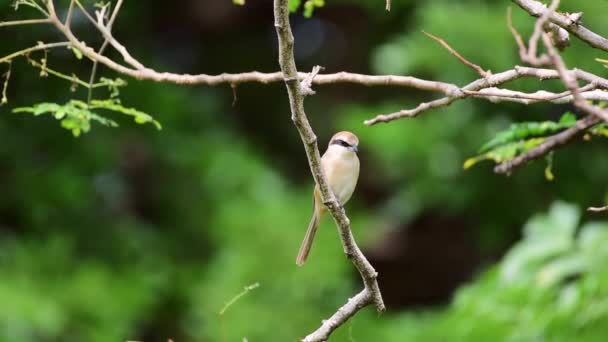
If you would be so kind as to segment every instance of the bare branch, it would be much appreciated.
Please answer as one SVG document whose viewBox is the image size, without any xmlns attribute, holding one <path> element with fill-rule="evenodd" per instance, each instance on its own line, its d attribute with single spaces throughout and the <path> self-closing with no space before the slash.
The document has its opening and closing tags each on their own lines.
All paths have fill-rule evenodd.
<svg viewBox="0 0 608 342">
<path fill-rule="evenodd" d="M 70 27 L 72 18 L 75 1 L 76 0 L 71 0 L 70 3 L 66 17 L 64 25 L 67 27 Z"/>
<path fill-rule="evenodd" d="M 0 101 L 0 107 L 8 102 L 7 93 L 8 85 L 10 80 L 11 72 L 11 61 L 9 61 L 8 64 L 8 68 L 5 74 L 3 75 L 5 79 L 3 83 Z"/>
<path fill-rule="evenodd" d="M 561 93 L 554 93 L 542 90 L 537 91 L 533 93 L 526 93 L 502 88 L 490 87 L 475 91 L 464 90 L 463 92 L 468 95 L 473 97 L 485 99 L 491 102 L 499 102 L 504 101 L 520 103 L 527 105 L 539 102 L 548 102 L 558 104 L 568 103 L 573 101 L 574 98 L 569 90 Z M 588 100 L 608 101 L 608 91 L 600 90 L 590 91 L 596 86 L 593 84 L 587 84 L 587 85 L 579 89 L 579 91 L 584 98 Z"/>
<path fill-rule="evenodd" d="M 17 26 L 25 25 L 40 24 L 48 24 L 52 22 L 47 18 L 44 19 L 34 19 L 24 20 L 12 21 L 0 22 L 0 27 Z"/>
<path fill-rule="evenodd" d="M 335 324 L 323 324 L 318 330 L 324 332 L 317 334 L 313 333 L 311 337 L 307 337 L 304 341 L 325 341 L 332 332 L 360 309 L 365 306 L 372 303 L 376 306 L 377 312 L 383 312 L 385 308 L 377 281 L 377 273 L 358 247 L 352 235 L 350 227 L 350 221 L 346 215 L 344 210 L 335 197 L 329 186 L 321 168 L 320 155 L 317 144 L 317 139 L 308 121 L 304 108 L 304 98 L 299 80 L 293 52 L 294 40 L 289 21 L 288 0 L 274 0 L 274 8 L 275 26 L 279 43 L 279 62 L 284 78 L 287 89 L 293 121 L 302 139 L 313 176 L 321 191 L 322 200 L 336 223 L 342 242 L 345 254 L 350 258 L 362 277 L 365 287 L 363 291 L 335 313 L 333 317 Z"/>
<path fill-rule="evenodd" d="M 456 51 L 446 42 L 442 39 L 429 33 L 422 31 L 423 34 L 436 41 L 445 48 L 460 61 L 467 66 L 473 69 L 482 77 L 487 77 L 491 75 L 491 73 L 483 70 L 480 66 L 473 63 L 469 61 L 463 57 Z"/>
<path fill-rule="evenodd" d="M 386 4 L 385 7 L 386 11 L 390 12 L 391 8 L 391 0 L 386 0 Z"/>
<path fill-rule="evenodd" d="M 470 83 L 451 95 L 430 102 L 422 103 L 413 109 L 399 111 L 394 113 L 379 115 L 371 119 L 364 121 L 364 125 L 372 125 L 383 122 L 389 122 L 397 119 L 414 117 L 428 110 L 443 107 L 448 105 L 455 101 L 471 96 L 466 92 L 476 91 L 493 86 L 502 84 L 523 77 L 535 77 L 542 80 L 549 79 L 556 79 L 560 77 L 556 70 L 549 69 L 515 66 L 515 68 L 483 78 L 478 79 Z M 588 72 L 578 69 L 571 71 L 579 78 L 600 88 L 608 89 L 608 80 L 602 78 Z M 457 85 L 450 85 L 454 87 L 458 89 Z"/>
<path fill-rule="evenodd" d="M 321 327 L 304 338 L 303 342 L 323 341 L 327 341 L 331 333 L 343 324 L 359 310 L 369 304 L 370 297 L 367 288 L 365 288 L 360 292 L 355 297 L 351 298 L 328 319 L 322 321 Z"/>
<path fill-rule="evenodd" d="M 544 12 L 536 22 L 534 30 L 530 38 L 528 45 L 527 54 L 521 57 L 522 61 L 530 64 L 535 66 L 539 66 L 550 65 L 551 61 L 550 57 L 544 54 L 537 56 L 538 41 L 541 35 L 544 31 L 545 25 L 549 19 L 550 15 L 556 10 L 559 4 L 559 1 L 553 1 L 547 11 Z"/>
<path fill-rule="evenodd" d="M 608 40 L 600 35 L 588 29 L 580 23 L 581 13 L 576 13 L 568 15 L 554 12 L 549 17 L 549 21 L 561 27 L 593 47 L 601 50 L 608 51 Z M 513 2 L 533 16 L 538 17 L 542 16 L 547 11 L 547 7 L 543 4 L 534 0 L 512 0 Z"/>
<path fill-rule="evenodd" d="M 586 209 L 590 212 L 603 212 L 608 211 L 608 206 L 605 206 L 601 207 L 590 207 Z"/>
</svg>

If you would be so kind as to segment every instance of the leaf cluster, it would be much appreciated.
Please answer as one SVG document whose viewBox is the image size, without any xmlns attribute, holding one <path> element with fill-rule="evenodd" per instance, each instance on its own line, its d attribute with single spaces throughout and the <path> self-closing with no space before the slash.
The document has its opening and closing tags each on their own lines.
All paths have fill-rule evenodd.
<svg viewBox="0 0 608 342">
<path fill-rule="evenodd" d="M 79 100 L 71 100 L 64 104 L 52 103 L 47 102 L 39 103 L 29 107 L 21 107 L 13 109 L 13 113 L 30 113 L 36 116 L 47 114 L 52 115 L 55 119 L 60 121 L 62 127 L 72 132 L 75 137 L 79 137 L 83 133 L 89 132 L 91 128 L 91 122 L 96 122 L 108 127 L 119 127 L 118 123 L 113 120 L 97 114 L 97 110 L 101 109 L 123 114 L 133 117 L 135 122 L 139 124 L 152 123 L 159 130 L 162 128 L 159 122 L 154 119 L 148 114 L 135 109 L 124 107 L 117 99 L 109 99 L 105 100 L 92 100 L 90 104 Z"/>
</svg>

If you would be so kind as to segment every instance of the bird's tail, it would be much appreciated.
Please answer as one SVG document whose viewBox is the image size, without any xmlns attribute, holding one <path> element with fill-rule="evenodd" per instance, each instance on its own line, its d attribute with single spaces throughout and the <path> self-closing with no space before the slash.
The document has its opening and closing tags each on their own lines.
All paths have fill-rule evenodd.
<svg viewBox="0 0 608 342">
<path fill-rule="evenodd" d="M 303 241 L 301 245 L 296 259 L 296 264 L 301 267 L 306 261 L 308 256 L 316 233 L 318 228 L 320 219 L 323 213 L 322 210 L 317 210 L 316 204 L 314 207 L 313 214 Z"/>
</svg>

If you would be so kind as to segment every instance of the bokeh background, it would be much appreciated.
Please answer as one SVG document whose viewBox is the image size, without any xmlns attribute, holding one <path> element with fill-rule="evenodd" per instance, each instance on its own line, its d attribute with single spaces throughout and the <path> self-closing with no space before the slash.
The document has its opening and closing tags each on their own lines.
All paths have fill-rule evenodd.
<svg viewBox="0 0 608 342">
<path fill-rule="evenodd" d="M 10 113 L 13 108 L 47 101 L 63 103 L 72 98 L 86 99 L 86 90 L 52 77 L 44 78 L 22 58 L 13 61 L 7 104 L 0 108 L 0 341 L 10 341 L 203 341 L 295 341 L 311 331 L 362 287 L 357 274 L 344 256 L 332 220 L 325 218 L 308 263 L 299 269 L 293 262 L 310 217 L 312 180 L 301 142 L 292 124 L 284 84 L 238 86 L 235 104 L 230 87 L 182 86 L 132 80 L 121 92 L 122 103 L 152 114 L 163 124 L 162 132 L 114 114 L 120 128 L 98 127 L 76 139 L 52 117 Z M 347 207 L 356 237 L 380 275 L 379 282 L 389 311 L 380 316 L 368 307 L 333 335 L 334 341 L 605 341 L 608 335 L 608 232 L 604 215 L 583 212 L 587 206 L 603 204 L 607 191 L 608 160 L 605 156 L 606 140 L 577 141 L 554 155 L 552 183 L 544 178 L 545 162 L 538 161 L 508 177 L 494 175 L 489 161 L 464 172 L 462 165 L 486 141 L 511 122 L 556 119 L 570 106 L 497 104 L 471 99 L 410 119 L 366 128 L 361 122 L 379 113 L 393 112 L 441 96 L 412 89 L 342 85 L 317 86 L 317 95 L 306 100 L 307 112 L 323 148 L 334 131 L 351 130 L 360 136 L 361 177 L 355 195 Z M 389 14 L 380 0 L 330 0 L 308 20 L 299 12 L 292 16 L 298 66 L 305 71 L 319 63 L 329 72 L 392 73 L 466 84 L 478 76 L 421 33 L 421 29 L 442 37 L 467 58 L 497 73 L 518 64 L 515 45 L 504 22 L 509 1 L 394 1 Z M 126 1 L 113 32 L 140 61 L 160 71 L 203 73 L 279 70 L 271 1 L 247 1 L 245 6 L 234 6 L 230 0 L 187 0 L 175 1 Z M 44 26 L 1 28 L 1 56 L 37 43 L 62 40 L 55 30 Z M 606 35 L 607 1 L 563 1 L 562 10 L 584 11 L 583 23 L 597 32 Z M 607 71 L 593 59 L 607 55 L 574 39 L 564 55 L 567 64 L 605 75 Z M 91 64 L 59 48 L 48 53 L 48 66 L 87 79 Z M 74 31 L 96 47 L 102 42 L 80 14 L 74 17 Z M 0 0 L 0 20 L 34 17 L 38 13 L 26 8 L 15 13 L 8 0 Z M 509 85 L 521 89 L 564 89 L 557 81 L 520 80 Z M 530 34 L 534 20 L 515 6 L 514 23 L 524 34 Z M 221 308 L 250 284 L 260 283 L 220 315 Z M 118 77 L 102 66 L 99 76 Z M 97 90 L 95 98 L 107 98 L 107 91 Z M 56 4 L 64 14 L 68 0 Z"/>
</svg>

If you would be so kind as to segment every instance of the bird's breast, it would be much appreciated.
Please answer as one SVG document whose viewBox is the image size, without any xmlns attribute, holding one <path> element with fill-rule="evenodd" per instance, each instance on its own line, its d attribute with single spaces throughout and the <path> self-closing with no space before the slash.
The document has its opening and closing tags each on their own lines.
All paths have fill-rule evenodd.
<svg viewBox="0 0 608 342">
<path fill-rule="evenodd" d="M 351 197 L 355 189 L 359 174 L 359 161 L 356 154 L 352 153 L 352 155 L 340 156 L 324 155 L 322 161 L 325 174 L 328 179 L 329 184 L 332 190 L 337 197 L 341 204 L 345 204 Z"/>
</svg>

